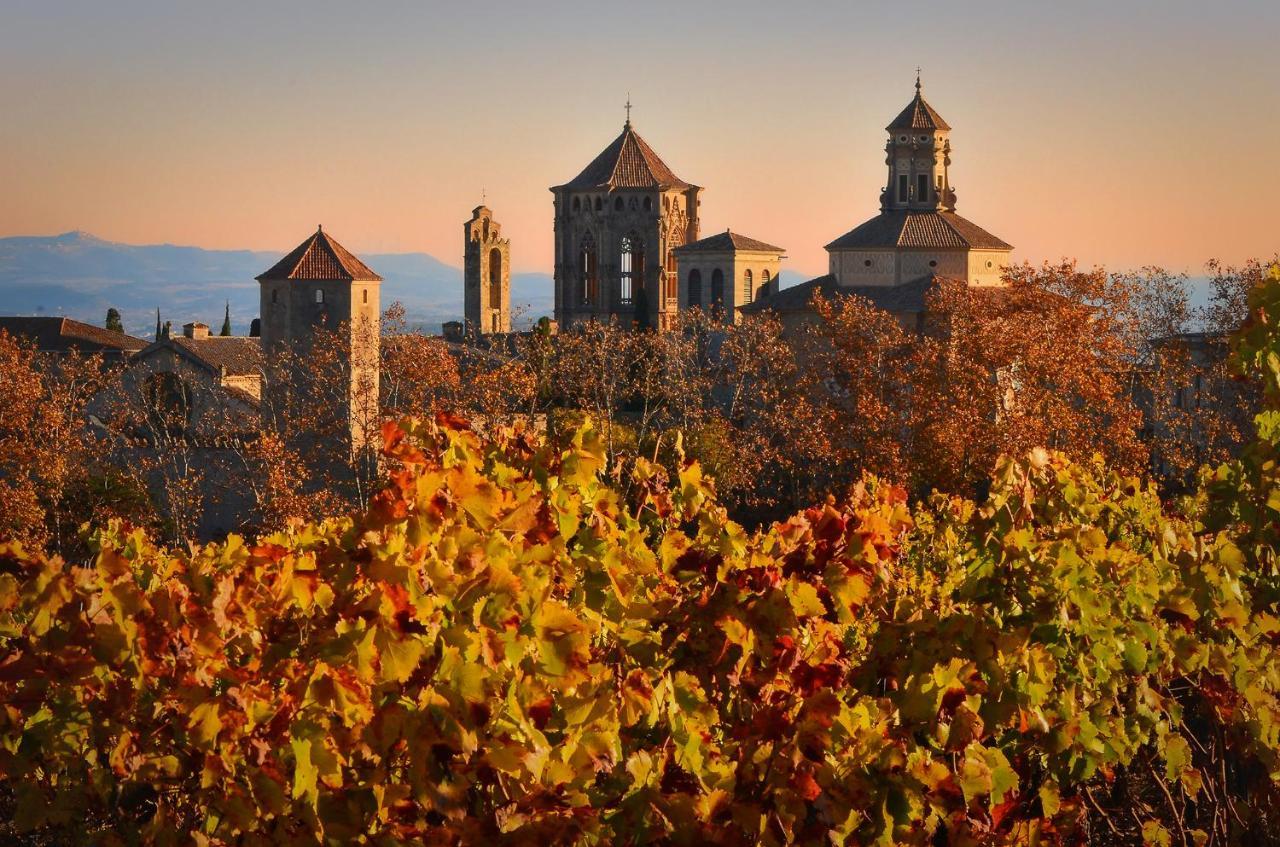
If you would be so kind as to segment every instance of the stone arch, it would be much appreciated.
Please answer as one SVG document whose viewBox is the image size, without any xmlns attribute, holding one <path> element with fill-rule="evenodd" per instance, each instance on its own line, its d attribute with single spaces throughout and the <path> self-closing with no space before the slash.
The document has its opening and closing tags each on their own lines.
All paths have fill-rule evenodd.
<svg viewBox="0 0 1280 847">
<path fill-rule="evenodd" d="M 501 249 L 497 247 L 492 247 L 489 253 L 488 269 L 489 279 L 489 309 L 495 309 L 500 308 L 502 300 L 503 257 Z"/>
<path fill-rule="evenodd" d="M 687 290 L 688 306 L 692 308 L 700 307 L 702 304 L 702 276 L 700 270 L 696 268 L 689 272 L 687 280 Z"/>
<path fill-rule="evenodd" d="M 584 234 L 579 246 L 578 257 L 578 284 L 579 302 L 583 305 L 593 304 L 597 302 L 598 292 L 598 251 L 596 241 L 593 234 L 589 231 Z"/>
</svg>

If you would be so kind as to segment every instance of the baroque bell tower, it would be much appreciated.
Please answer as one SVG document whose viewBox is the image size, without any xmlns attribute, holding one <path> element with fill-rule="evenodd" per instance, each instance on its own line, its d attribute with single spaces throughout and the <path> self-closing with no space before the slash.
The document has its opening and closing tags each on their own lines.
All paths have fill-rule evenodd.
<svg viewBox="0 0 1280 847">
<path fill-rule="evenodd" d="M 464 302 L 465 332 L 470 336 L 510 333 L 511 329 L 510 298 L 510 240 L 501 237 L 501 227 L 493 218 L 491 210 L 482 204 L 474 209 L 470 220 L 464 223 Z"/>
<path fill-rule="evenodd" d="M 951 128 L 923 98 L 920 77 L 917 69 L 916 94 L 912 101 L 886 129 L 889 137 L 886 145 L 887 183 L 881 194 L 881 209 L 885 211 L 898 210 L 923 211 L 955 211 L 956 202 L 955 193 L 949 181 L 950 151 L 949 133 Z"/>
</svg>

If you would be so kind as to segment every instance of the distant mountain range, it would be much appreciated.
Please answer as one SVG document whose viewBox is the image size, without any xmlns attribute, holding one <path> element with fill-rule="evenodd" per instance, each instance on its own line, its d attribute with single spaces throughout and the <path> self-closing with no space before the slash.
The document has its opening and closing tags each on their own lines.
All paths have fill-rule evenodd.
<svg viewBox="0 0 1280 847">
<path fill-rule="evenodd" d="M 224 304 L 229 301 L 234 333 L 243 335 L 258 312 L 258 285 L 254 278 L 279 260 L 283 253 L 241 250 L 216 250 L 174 245 L 130 245 L 106 241 L 81 231 L 52 236 L 0 238 L 0 315 L 61 315 L 101 325 L 108 307 L 118 308 L 128 333 L 150 338 L 154 329 L 156 309 L 176 327 L 193 320 L 204 321 L 216 332 L 222 323 Z M 383 277 L 382 306 L 398 301 L 404 304 L 410 323 L 429 332 L 439 332 L 443 321 L 462 319 L 462 270 L 425 253 L 397 254 L 360 254 L 360 258 Z M 527 324 L 554 311 L 552 275 L 541 273 L 512 274 L 512 304 L 519 323 Z M 785 270 L 780 283 L 784 287 L 808 278 Z"/>
</svg>

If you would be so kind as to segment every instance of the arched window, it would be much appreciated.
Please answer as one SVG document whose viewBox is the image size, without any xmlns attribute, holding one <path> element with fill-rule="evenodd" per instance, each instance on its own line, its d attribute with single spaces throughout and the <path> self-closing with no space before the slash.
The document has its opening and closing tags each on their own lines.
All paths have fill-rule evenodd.
<svg viewBox="0 0 1280 847">
<path fill-rule="evenodd" d="M 181 436 L 191 423 L 192 400 L 188 386 L 175 372 L 163 371 L 152 374 L 144 384 L 147 422 L 153 434 L 162 434 L 173 437 Z"/>
<path fill-rule="evenodd" d="M 665 275 L 664 296 L 667 301 L 678 301 L 678 286 L 677 263 L 676 257 L 673 250 L 668 250 L 665 268 Z"/>
<path fill-rule="evenodd" d="M 700 271 L 695 268 L 689 272 L 688 279 L 688 307 L 693 308 L 702 306 L 702 279 Z"/>
<path fill-rule="evenodd" d="M 580 211 L 581 205 L 581 201 L 579 197 L 574 197 L 572 204 L 572 211 L 576 212 Z"/>
<path fill-rule="evenodd" d="M 620 247 L 619 266 L 620 273 L 619 302 L 624 305 L 632 305 L 636 292 L 644 286 L 645 259 L 643 243 L 639 238 L 633 235 L 623 236 Z"/>
<path fill-rule="evenodd" d="M 602 199 L 597 196 L 594 204 L 595 211 L 602 211 Z"/>
<path fill-rule="evenodd" d="M 579 273 L 579 302 L 583 305 L 594 304 L 597 300 L 598 291 L 597 256 L 597 247 L 593 236 L 589 231 L 583 238 L 580 246 L 578 267 Z"/>
<path fill-rule="evenodd" d="M 770 293 L 770 287 L 771 277 L 770 273 L 767 269 L 762 271 L 761 278 L 761 285 L 759 291 L 759 297 L 768 297 Z"/>
<path fill-rule="evenodd" d="M 614 207 L 615 211 L 622 211 L 624 208 L 624 202 L 621 196 L 615 198 Z"/>
<path fill-rule="evenodd" d="M 502 254 L 500 249 L 495 247 L 491 249 L 489 256 L 489 309 L 498 309 L 502 301 Z"/>
<path fill-rule="evenodd" d="M 753 275 L 751 269 L 744 270 L 742 290 L 742 304 L 746 304 L 752 302 L 754 290 L 753 287 Z"/>
<path fill-rule="evenodd" d="M 368 290 L 364 289 L 362 292 L 362 302 L 367 305 L 368 302 Z"/>
<path fill-rule="evenodd" d="M 643 203 L 643 207 L 645 211 L 651 211 L 652 207 L 652 198 L 645 196 Z"/>
<path fill-rule="evenodd" d="M 325 297 L 323 289 L 316 289 L 314 296 L 314 302 L 317 304 L 323 304 L 325 301 Z"/>
<path fill-rule="evenodd" d="M 724 303 L 724 276 L 721 269 L 717 268 L 712 271 L 711 288 L 711 306 L 718 308 L 722 308 Z"/>
</svg>

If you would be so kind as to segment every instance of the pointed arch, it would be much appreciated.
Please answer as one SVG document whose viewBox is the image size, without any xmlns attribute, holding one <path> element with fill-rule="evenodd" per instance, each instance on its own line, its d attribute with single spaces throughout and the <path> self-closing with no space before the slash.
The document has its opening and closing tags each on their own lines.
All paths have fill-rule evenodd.
<svg viewBox="0 0 1280 847">
<path fill-rule="evenodd" d="M 621 238 L 619 256 L 619 302 L 623 305 L 632 305 L 638 291 L 644 288 L 645 268 L 645 251 L 643 241 L 633 232 Z"/>
<path fill-rule="evenodd" d="M 597 302 L 598 294 L 598 254 L 596 242 L 592 233 L 588 231 L 583 237 L 578 250 L 578 300 L 581 305 L 592 305 Z"/>
</svg>

